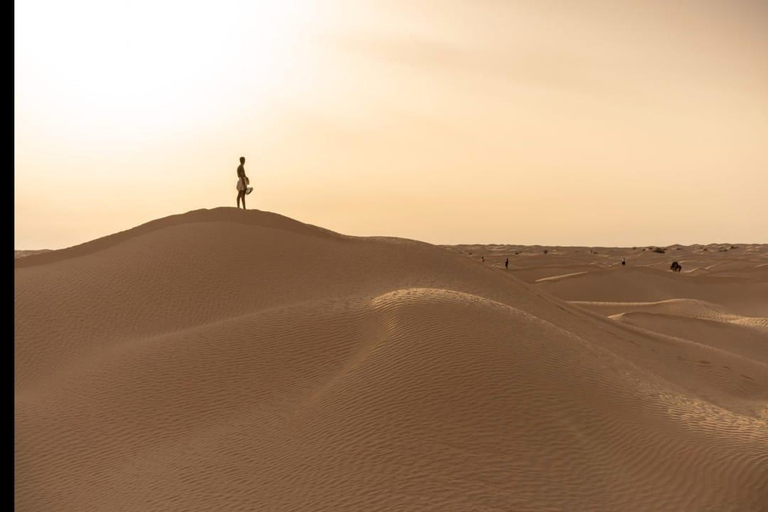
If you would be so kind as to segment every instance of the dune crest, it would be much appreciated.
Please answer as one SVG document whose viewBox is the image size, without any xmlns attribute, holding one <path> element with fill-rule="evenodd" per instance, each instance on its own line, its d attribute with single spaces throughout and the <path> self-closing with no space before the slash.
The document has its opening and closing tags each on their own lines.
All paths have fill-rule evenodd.
<svg viewBox="0 0 768 512">
<path fill-rule="evenodd" d="M 218 208 L 170 217 L 69 249 L 28 256 L 16 261 L 15 315 L 16 509 L 21 511 L 140 510 L 367 510 L 760 510 L 768 495 L 768 364 L 760 316 L 747 316 L 744 311 L 761 311 L 759 283 L 739 298 L 724 281 L 685 283 L 701 297 L 677 302 L 663 294 L 676 291 L 653 269 L 641 270 L 661 284 L 657 290 L 629 274 L 610 287 L 610 272 L 582 261 L 552 267 L 552 280 L 538 270 L 520 275 L 426 243 L 381 237 L 349 237 L 266 212 Z M 722 326 L 735 336 L 731 345 L 709 341 Z M 621 288 L 634 279 L 640 292 L 627 298 Z M 682 337 L 693 328 L 702 340 Z M 681 314 L 691 325 L 680 331 Z M 596 284 L 577 290 L 579 281 Z"/>
</svg>

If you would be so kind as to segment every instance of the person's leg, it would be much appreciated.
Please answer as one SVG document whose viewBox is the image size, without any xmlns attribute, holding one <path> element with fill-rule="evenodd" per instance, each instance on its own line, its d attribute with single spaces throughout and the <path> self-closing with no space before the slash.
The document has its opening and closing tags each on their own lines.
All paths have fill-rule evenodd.
<svg viewBox="0 0 768 512">
<path fill-rule="evenodd" d="M 241 192 L 239 191 L 238 190 L 237 199 L 237 207 L 239 210 L 240 206 Z"/>
<path fill-rule="evenodd" d="M 243 208 L 245 211 L 246 207 L 246 193 L 244 189 L 241 193 L 242 194 L 242 198 Z"/>
</svg>

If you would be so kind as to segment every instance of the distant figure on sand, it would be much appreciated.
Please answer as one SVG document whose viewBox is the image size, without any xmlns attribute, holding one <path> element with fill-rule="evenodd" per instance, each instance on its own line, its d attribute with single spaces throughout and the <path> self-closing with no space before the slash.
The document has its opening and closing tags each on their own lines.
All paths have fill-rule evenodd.
<svg viewBox="0 0 768 512">
<path fill-rule="evenodd" d="M 484 255 L 483 257 L 482 255 L 481 260 L 484 264 L 485 260 Z"/>
<path fill-rule="evenodd" d="M 670 267 L 673 272 L 677 272 L 679 273 L 681 271 L 682 267 L 677 261 L 674 261 L 671 265 L 671 267 Z"/>
<path fill-rule="evenodd" d="M 621 265 L 623 266 L 627 265 L 626 264 L 625 258 L 622 258 L 622 260 Z"/>
<path fill-rule="evenodd" d="M 243 209 L 246 209 L 245 197 L 249 190 L 249 178 L 246 176 L 244 168 L 245 158 L 240 156 L 240 164 L 237 168 L 237 177 L 238 175 L 237 188 L 238 192 L 237 199 L 237 207 L 240 208 L 240 201 L 242 200 Z"/>
<path fill-rule="evenodd" d="M 508 269 L 509 261 L 508 257 L 507 259 L 506 257 L 505 264 L 505 269 Z"/>
</svg>

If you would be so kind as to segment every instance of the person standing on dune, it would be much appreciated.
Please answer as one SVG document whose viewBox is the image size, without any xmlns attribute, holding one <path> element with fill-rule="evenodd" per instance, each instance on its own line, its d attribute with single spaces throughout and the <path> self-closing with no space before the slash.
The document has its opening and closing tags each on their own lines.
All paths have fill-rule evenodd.
<svg viewBox="0 0 768 512">
<path fill-rule="evenodd" d="M 249 180 L 245 173 L 244 167 L 245 159 L 244 157 L 240 157 L 240 164 L 237 168 L 237 174 L 238 178 L 237 187 L 238 192 L 237 199 L 237 207 L 240 208 L 240 201 L 242 200 L 243 209 L 246 210 L 245 195 L 246 197 L 249 181 Z"/>
</svg>

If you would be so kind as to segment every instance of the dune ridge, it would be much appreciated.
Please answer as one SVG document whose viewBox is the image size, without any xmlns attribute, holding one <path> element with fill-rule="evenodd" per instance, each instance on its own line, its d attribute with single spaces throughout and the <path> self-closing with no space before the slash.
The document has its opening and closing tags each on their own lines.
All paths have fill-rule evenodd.
<svg viewBox="0 0 768 512">
<path fill-rule="evenodd" d="M 760 510 L 768 500 L 768 369 L 761 319 L 740 313 L 761 310 L 760 283 L 747 283 L 746 298 L 730 294 L 730 284 L 717 282 L 690 285 L 713 302 L 656 299 L 648 285 L 623 305 L 600 272 L 534 283 L 452 251 L 420 242 L 380 237 L 349 237 L 266 212 L 218 208 L 173 216 L 76 247 L 16 259 L 15 316 L 16 509 L 22 510 L 581 510 Z M 707 340 L 722 325 L 740 334 L 735 344 L 696 342 L 682 337 L 676 322 L 682 309 Z M 602 289 L 583 287 L 580 298 L 574 283 L 595 278 Z M 673 282 L 656 295 L 675 292 Z"/>
</svg>

